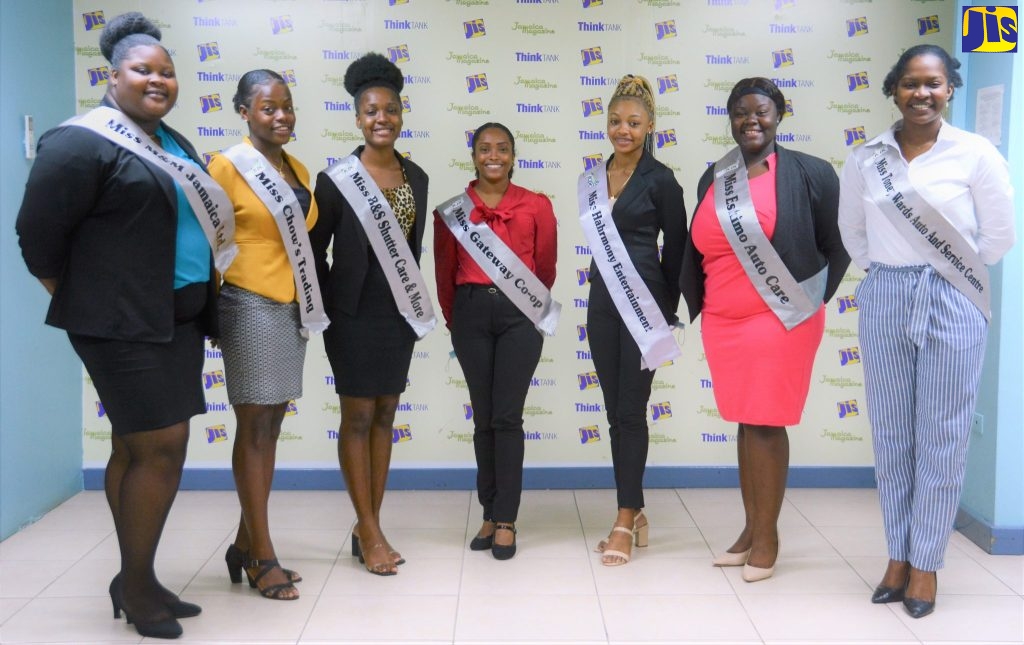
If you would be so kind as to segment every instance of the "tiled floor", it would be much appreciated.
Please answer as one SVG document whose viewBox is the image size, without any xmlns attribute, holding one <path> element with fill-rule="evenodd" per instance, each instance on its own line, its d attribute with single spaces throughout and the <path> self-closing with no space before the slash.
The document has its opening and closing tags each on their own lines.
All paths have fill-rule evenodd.
<svg viewBox="0 0 1024 645">
<path fill-rule="evenodd" d="M 712 568 L 711 555 L 727 547 L 738 530 L 741 515 L 736 489 L 647 490 L 652 546 L 637 550 L 633 562 L 624 567 L 604 568 L 591 548 L 609 529 L 616 507 L 610 490 L 526 491 L 519 521 L 519 555 L 505 563 L 465 547 L 478 527 L 479 509 L 471 492 L 389 492 L 383 509 L 387 536 L 408 560 L 396 577 L 370 576 L 351 558 L 348 543 L 355 516 L 344 492 L 274 492 L 271 513 L 278 553 L 283 562 L 304 575 L 298 602 L 265 601 L 245 585 L 230 585 L 222 557 L 237 524 L 237 500 L 232 492 L 185 492 L 178 496 L 160 547 L 157 567 L 163 583 L 204 608 L 200 617 L 183 620 L 185 643 L 235 643 L 1024 643 L 1024 556 L 991 557 L 955 533 L 939 581 L 938 607 L 932 616 L 916 621 L 904 615 L 901 605 L 874 606 L 867 599 L 886 562 L 878 504 L 874 490 L 790 489 L 781 516 L 783 546 L 775 578 L 754 584 L 743 583 L 738 570 Z M 113 621 L 106 587 L 117 566 L 117 546 L 102 493 L 88 492 L 77 496 L 0 545 L 0 643 L 137 643 L 143 640 L 123 620 Z"/>
</svg>

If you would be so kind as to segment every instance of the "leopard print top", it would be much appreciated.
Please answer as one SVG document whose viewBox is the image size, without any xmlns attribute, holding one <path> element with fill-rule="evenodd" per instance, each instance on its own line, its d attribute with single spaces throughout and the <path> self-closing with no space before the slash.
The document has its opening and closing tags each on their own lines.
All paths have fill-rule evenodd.
<svg viewBox="0 0 1024 645">
<path fill-rule="evenodd" d="M 402 185 L 394 188 L 380 188 L 395 214 L 405 237 L 409 239 L 415 223 L 416 215 L 415 201 L 412 189 L 406 178 Z"/>
</svg>

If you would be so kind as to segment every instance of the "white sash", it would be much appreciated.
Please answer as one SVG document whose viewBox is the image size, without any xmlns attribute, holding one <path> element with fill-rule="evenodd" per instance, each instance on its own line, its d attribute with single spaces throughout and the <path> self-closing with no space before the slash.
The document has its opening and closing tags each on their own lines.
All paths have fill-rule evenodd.
<svg viewBox="0 0 1024 645">
<path fill-rule="evenodd" d="M 324 309 L 311 251 L 308 233 L 304 220 L 302 208 L 294 192 L 287 182 L 252 145 L 240 143 L 224 151 L 223 156 L 231 162 L 246 181 L 250 188 L 270 212 L 277 225 L 292 267 L 294 279 L 300 303 L 301 335 L 308 339 L 310 334 L 324 331 L 329 326 L 329 320 Z"/>
<path fill-rule="evenodd" d="M 901 160 L 896 149 L 884 142 L 879 141 L 864 149 L 874 152 L 860 161 L 860 169 L 873 201 L 906 241 L 919 253 L 926 258 L 933 268 L 976 306 L 988 321 L 991 317 L 991 308 L 988 270 L 979 255 L 948 220 L 916 191 L 909 179 L 906 166 Z"/>
<path fill-rule="evenodd" d="M 120 111 L 106 106 L 100 106 L 85 114 L 65 121 L 62 125 L 73 125 L 88 129 L 134 153 L 167 173 L 182 190 L 194 212 L 213 251 L 215 267 L 221 274 L 225 273 L 238 252 L 234 237 L 234 212 L 230 201 L 223 189 L 209 176 L 194 166 L 184 164 L 176 157 L 163 150 L 136 124 Z"/>
<path fill-rule="evenodd" d="M 599 164 L 590 170 L 581 174 L 578 181 L 578 199 L 581 226 L 593 252 L 593 259 L 619 314 L 641 351 L 641 369 L 653 370 L 662 364 L 679 356 L 681 352 L 657 303 L 633 264 L 610 214 L 605 165 Z"/>
<path fill-rule="evenodd" d="M 485 224 L 475 224 L 470 219 L 473 203 L 469 195 L 464 192 L 439 205 L 436 210 L 457 241 L 487 276 L 534 325 L 540 332 L 553 337 L 562 306 L 551 297 L 550 291 L 490 227 Z"/>
<path fill-rule="evenodd" d="M 770 310 L 775 314 L 788 331 L 815 314 L 822 305 L 825 294 L 828 266 L 802 282 L 798 282 L 785 265 L 758 222 L 750 192 L 747 169 L 739 148 L 735 147 L 715 164 L 714 197 L 715 210 L 723 232 L 749 280 Z"/>
<path fill-rule="evenodd" d="M 436 319 L 422 275 L 395 215 L 388 202 L 357 156 L 350 155 L 326 169 L 326 173 L 333 181 L 354 211 L 368 238 L 372 248 L 384 272 L 396 304 L 400 313 L 419 338 L 423 338 L 436 325 Z"/>
</svg>

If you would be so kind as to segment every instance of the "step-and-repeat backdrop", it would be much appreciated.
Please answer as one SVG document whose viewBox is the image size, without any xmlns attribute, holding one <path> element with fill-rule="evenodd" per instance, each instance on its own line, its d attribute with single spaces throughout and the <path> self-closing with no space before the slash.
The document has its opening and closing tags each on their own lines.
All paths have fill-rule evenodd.
<svg viewBox="0 0 1024 645">
<path fill-rule="evenodd" d="M 952 0 L 200 0 L 184 1 L 74 0 L 78 113 L 95 108 L 105 91 L 110 71 L 97 46 L 106 21 L 125 11 L 141 10 L 159 26 L 176 65 L 181 95 L 167 121 L 190 138 L 200 152 L 211 155 L 238 142 L 247 130 L 230 103 L 241 74 L 256 67 L 277 70 L 289 81 L 297 110 L 296 140 L 287 147 L 315 173 L 363 142 L 342 78 L 349 63 L 370 50 L 388 55 L 404 72 L 404 128 L 397 146 L 429 173 L 431 207 L 462 190 L 473 174 L 467 134 L 486 121 L 502 121 L 516 134 L 516 183 L 550 195 L 559 220 L 558 275 L 553 294 L 565 307 L 556 337 L 547 340 L 525 409 L 528 466 L 590 466 L 610 463 L 606 420 L 585 327 L 590 253 L 576 219 L 575 187 L 577 174 L 610 156 L 605 111 L 618 78 L 629 72 L 646 76 L 657 91 L 656 156 L 675 171 L 692 215 L 697 180 L 705 168 L 733 146 L 724 103 L 734 82 L 748 76 L 770 76 L 787 96 L 787 113 L 777 136 L 782 145 L 820 156 L 840 169 L 851 149 L 888 126 L 899 114 L 879 90 L 885 75 L 903 49 L 923 41 L 948 46 L 956 35 Z M 791 430 L 793 465 L 864 466 L 872 464 L 857 333 L 857 306 L 852 294 L 863 274 L 853 268 L 828 307 L 827 322 L 802 423 Z M 443 324 L 418 343 L 394 428 L 394 464 L 401 467 L 472 466 L 472 411 L 465 381 Z M 720 419 L 696 321 L 685 329 L 680 360 L 657 371 L 648 410 L 652 465 L 734 465 L 736 426 Z M 303 397 L 289 405 L 278 453 L 279 468 L 335 467 L 339 404 L 321 339 L 309 343 Z M 209 412 L 194 419 L 188 467 L 229 468 L 234 428 L 220 352 L 209 347 L 203 376 Z M 85 373 L 83 434 L 86 467 L 103 466 L 109 454 L 110 424 Z M 424 239 L 423 272 L 433 276 L 430 229 Z"/>
</svg>

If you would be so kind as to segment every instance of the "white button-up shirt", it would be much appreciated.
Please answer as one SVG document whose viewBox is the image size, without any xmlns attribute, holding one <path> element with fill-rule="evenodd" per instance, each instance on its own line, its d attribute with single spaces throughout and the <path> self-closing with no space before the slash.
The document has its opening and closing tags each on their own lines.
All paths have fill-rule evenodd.
<svg viewBox="0 0 1024 645">
<path fill-rule="evenodd" d="M 1013 194 L 1007 162 L 988 140 L 976 134 L 956 128 L 943 121 L 936 142 L 930 150 L 908 162 L 900 155 L 899 160 L 907 169 L 907 175 L 916 192 L 953 225 L 986 265 L 996 264 L 1015 242 Z M 903 237 L 872 199 L 861 171 L 862 164 L 872 153 L 866 148 L 872 143 L 883 142 L 899 150 L 894 133 L 902 128 L 902 121 L 897 121 L 891 128 L 851 153 L 842 170 L 839 208 L 839 225 L 844 245 L 855 264 L 865 270 L 874 262 L 895 266 L 927 265 L 929 261 Z"/>
</svg>

